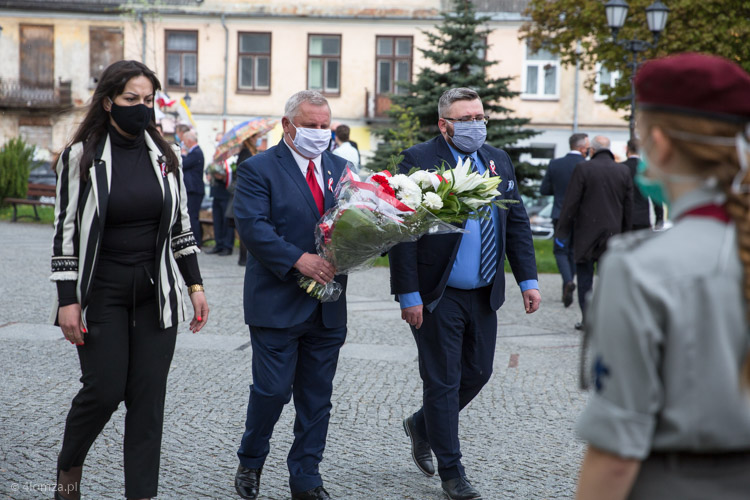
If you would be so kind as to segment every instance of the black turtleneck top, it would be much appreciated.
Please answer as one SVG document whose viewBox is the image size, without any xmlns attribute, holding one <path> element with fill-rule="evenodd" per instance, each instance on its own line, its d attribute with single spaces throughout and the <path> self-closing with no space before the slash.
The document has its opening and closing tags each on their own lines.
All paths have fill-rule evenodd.
<svg viewBox="0 0 750 500">
<path fill-rule="evenodd" d="M 145 265 L 155 262 L 158 229 L 163 207 L 163 198 L 160 185 L 161 175 L 157 176 L 152 165 L 143 133 L 133 139 L 127 138 L 117 132 L 112 125 L 108 123 L 112 162 L 112 175 L 104 230 L 102 236 L 102 244 L 99 258 L 124 265 Z M 177 263 L 185 282 L 189 285 L 202 283 L 196 254 L 189 254 L 178 259 Z M 77 302 L 76 291 L 76 281 L 57 281 L 59 307 Z"/>
<path fill-rule="evenodd" d="M 111 169 L 112 175 L 100 256 L 102 260 L 125 265 L 140 265 L 153 263 L 155 258 L 157 235 L 163 206 L 163 198 L 160 185 L 161 175 L 157 176 L 151 162 L 143 133 L 133 139 L 125 137 L 109 124 L 112 164 Z"/>
</svg>

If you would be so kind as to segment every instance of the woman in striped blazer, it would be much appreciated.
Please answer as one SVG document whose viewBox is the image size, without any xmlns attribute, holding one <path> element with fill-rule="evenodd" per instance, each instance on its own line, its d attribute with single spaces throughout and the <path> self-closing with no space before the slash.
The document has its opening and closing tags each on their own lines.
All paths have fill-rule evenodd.
<svg viewBox="0 0 750 500">
<path fill-rule="evenodd" d="M 198 248 L 191 231 L 179 157 L 155 129 L 153 107 L 154 93 L 162 87 L 153 72 L 138 61 L 118 61 L 104 71 L 92 98 L 91 105 L 73 140 L 59 157 L 51 279 L 57 283 L 58 302 L 55 308 L 57 321 L 67 340 L 76 345 L 81 365 L 83 386 L 72 401 L 57 466 L 58 472 L 56 499 L 78 500 L 82 468 L 87 452 L 122 400 L 126 405 L 124 447 L 125 493 L 130 500 L 155 497 L 157 489 L 166 382 L 175 344 L 178 322 L 187 319 L 183 293 L 186 285 L 194 311 L 189 328 L 196 333 L 206 324 L 208 310 L 197 260 Z"/>
</svg>

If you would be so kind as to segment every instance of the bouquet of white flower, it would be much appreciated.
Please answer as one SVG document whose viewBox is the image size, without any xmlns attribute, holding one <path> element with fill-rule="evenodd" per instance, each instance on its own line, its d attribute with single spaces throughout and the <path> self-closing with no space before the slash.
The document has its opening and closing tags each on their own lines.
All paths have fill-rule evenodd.
<svg viewBox="0 0 750 500">
<path fill-rule="evenodd" d="M 333 264 L 338 274 L 345 274 L 371 266 L 376 258 L 398 243 L 416 240 L 425 235 L 464 232 L 457 224 L 473 217 L 479 217 L 477 209 L 488 204 L 504 208 L 514 200 L 500 200 L 497 186 L 501 181 L 500 177 L 470 171 L 470 161 L 461 162 L 453 169 L 438 169 L 434 171 L 416 170 L 407 175 L 391 175 L 387 170 L 370 176 L 363 182 L 352 170 L 346 169 L 334 194 L 338 203 L 323 215 L 315 230 L 318 254 Z M 300 276 L 298 283 L 312 296 L 324 302 L 337 300 L 342 290 L 341 285 L 334 281 L 324 286 L 305 276 Z"/>
</svg>

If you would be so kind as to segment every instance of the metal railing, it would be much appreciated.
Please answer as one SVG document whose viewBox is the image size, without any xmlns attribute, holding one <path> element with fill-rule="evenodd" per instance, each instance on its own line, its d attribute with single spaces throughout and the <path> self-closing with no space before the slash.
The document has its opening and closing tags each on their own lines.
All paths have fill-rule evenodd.
<svg viewBox="0 0 750 500">
<path fill-rule="evenodd" d="M 0 108 L 62 108 L 72 106 L 72 102 L 71 81 L 59 81 L 58 83 L 48 86 L 42 86 L 30 84 L 14 79 L 0 79 Z"/>
</svg>

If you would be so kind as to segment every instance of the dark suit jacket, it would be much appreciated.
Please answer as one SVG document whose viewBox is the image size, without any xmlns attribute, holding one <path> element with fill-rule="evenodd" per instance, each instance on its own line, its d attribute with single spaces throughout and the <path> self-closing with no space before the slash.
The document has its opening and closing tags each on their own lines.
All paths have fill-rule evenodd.
<svg viewBox="0 0 750 500">
<path fill-rule="evenodd" d="M 297 285 L 298 272 L 292 267 L 304 252 L 316 253 L 314 229 L 320 217 L 316 204 L 305 178 L 286 144 L 279 144 L 243 162 L 237 170 L 238 180 L 234 202 L 234 212 L 238 232 L 249 252 L 244 288 L 244 306 L 245 322 L 253 327 L 286 328 L 297 325 L 308 319 L 319 303 Z M 325 210 L 335 205 L 333 193 L 328 187 L 328 178 L 334 179 L 333 189 L 340 178 L 347 161 L 324 151 L 321 163 L 324 178 Z M 346 325 L 346 307 L 345 292 L 338 301 L 322 304 L 323 324 L 330 329 Z M 346 288 L 346 276 L 337 276 L 336 280 Z"/>
<path fill-rule="evenodd" d="M 582 154 L 568 153 L 566 156 L 552 160 L 547 167 L 547 171 L 542 181 L 540 192 L 543 195 L 554 195 L 553 207 L 551 217 L 553 219 L 559 219 L 566 191 L 575 167 L 579 163 L 586 161 Z"/>
<path fill-rule="evenodd" d="M 649 204 L 648 199 L 641 194 L 640 190 L 634 187 L 633 194 L 633 204 L 632 223 L 633 227 L 642 227 L 650 225 Z M 638 158 L 631 157 L 622 163 L 630 169 L 631 176 L 633 180 L 637 172 L 637 167 L 639 162 Z M 663 207 L 655 203 L 654 208 L 656 223 L 659 224 L 663 219 Z"/>
<path fill-rule="evenodd" d="M 503 179 L 498 188 L 503 198 L 517 200 L 508 210 L 499 209 L 500 245 L 498 249 L 498 269 L 491 292 L 490 305 L 495 311 L 504 303 L 505 277 L 503 266 L 506 253 L 517 282 L 533 279 L 537 279 L 535 256 L 529 221 L 518 191 L 513 165 L 506 152 L 485 144 L 479 149 L 478 155 L 488 169 L 490 160 L 494 161 L 497 173 Z M 394 295 L 419 291 L 426 306 L 442 296 L 453 265 L 461 238 L 460 234 L 424 236 L 416 242 L 398 244 L 389 252 L 391 273 L 391 290 Z M 456 166 L 453 156 L 443 136 L 438 136 L 430 141 L 416 145 L 402 152 L 404 159 L 399 167 L 404 173 L 414 167 L 428 170 L 440 166 L 443 162 L 452 167 Z"/>
<path fill-rule="evenodd" d="M 613 154 L 608 150 L 600 150 L 587 162 L 578 164 L 574 171 L 566 193 L 555 236 L 559 239 L 564 239 L 569 235 L 572 227 L 575 234 L 574 243 L 574 259 L 579 262 L 598 259 L 606 248 L 607 240 L 613 235 L 630 230 L 632 213 L 633 185 L 629 170 L 625 165 L 615 162 Z"/>
<path fill-rule="evenodd" d="M 183 156 L 183 168 L 184 181 L 187 193 L 192 194 L 199 194 L 203 195 L 205 193 L 204 188 L 203 176 L 205 163 L 204 159 L 204 155 L 200 147 L 196 145 L 196 147 L 185 156 Z"/>
</svg>

